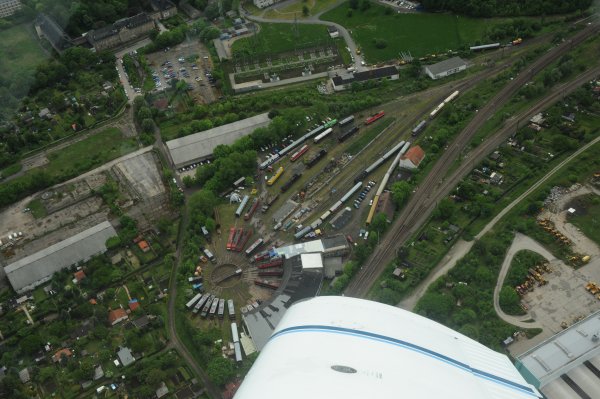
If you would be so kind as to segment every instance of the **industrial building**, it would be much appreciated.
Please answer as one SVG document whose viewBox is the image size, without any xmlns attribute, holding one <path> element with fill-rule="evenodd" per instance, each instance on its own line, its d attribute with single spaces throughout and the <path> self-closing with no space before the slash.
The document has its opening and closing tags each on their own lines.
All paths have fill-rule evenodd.
<svg viewBox="0 0 600 399">
<path fill-rule="evenodd" d="M 236 394 L 235 399 L 323 398 L 328 397 L 351 399 L 404 397 L 414 399 L 446 398 L 450 399 L 535 399 L 543 396 L 522 377 L 508 358 L 453 330 L 426 318 L 398 308 L 371 301 L 347 297 L 323 296 L 296 302 L 281 319 Z"/>
<path fill-rule="evenodd" d="M 37 34 L 40 39 L 46 39 L 57 52 L 61 53 L 65 50 L 73 46 L 73 41 L 57 22 L 53 20 L 50 16 L 40 13 L 36 18 L 34 25 Z"/>
<path fill-rule="evenodd" d="M 251 133 L 257 128 L 267 126 L 270 121 L 267 113 L 263 113 L 258 115 L 208 130 L 166 142 L 172 162 L 177 169 L 191 164 L 205 160 L 211 157 L 214 149 L 219 145 L 230 145 L 238 139 Z"/>
<path fill-rule="evenodd" d="M 303 254 L 285 260 L 284 275 L 280 287 L 274 294 L 271 300 L 260 305 L 258 309 L 254 309 L 242 315 L 244 328 L 249 334 L 254 347 L 260 351 L 265 345 L 285 313 L 292 304 L 303 299 L 314 297 L 319 294 L 323 276 L 323 265 L 320 254 Z"/>
<path fill-rule="evenodd" d="M 16 12 L 20 10 L 22 7 L 20 0 L 0 0 L 0 18 L 4 18 L 12 15 Z"/>
<path fill-rule="evenodd" d="M 105 243 L 107 239 L 118 234 L 109 222 L 105 221 L 99 224 L 33 254 L 18 260 L 4 268 L 6 274 L 13 289 L 18 293 L 23 293 L 51 279 L 54 273 L 75 264 L 89 260 L 92 256 L 103 253 L 107 250 Z"/>
<path fill-rule="evenodd" d="M 349 89 L 353 83 L 360 83 L 372 80 L 379 80 L 384 79 L 395 80 L 399 79 L 399 74 L 398 69 L 394 66 L 385 66 L 387 67 L 378 68 L 360 72 L 350 72 L 346 74 L 335 76 L 331 78 L 334 90 L 339 91 Z"/>
<path fill-rule="evenodd" d="M 412 169 L 417 169 L 425 157 L 425 153 L 420 146 L 416 145 L 409 149 L 405 154 L 400 157 L 399 164 L 399 168 Z"/>
<path fill-rule="evenodd" d="M 438 79 L 457 73 L 466 69 L 467 65 L 466 61 L 465 61 L 459 57 L 454 57 L 435 64 L 425 66 L 424 69 L 425 73 L 432 79 L 434 80 Z"/>
<path fill-rule="evenodd" d="M 541 390 L 547 399 L 563 399 L 600 398 L 600 311 L 557 334 L 517 357 L 516 366 L 526 380 Z"/>
</svg>

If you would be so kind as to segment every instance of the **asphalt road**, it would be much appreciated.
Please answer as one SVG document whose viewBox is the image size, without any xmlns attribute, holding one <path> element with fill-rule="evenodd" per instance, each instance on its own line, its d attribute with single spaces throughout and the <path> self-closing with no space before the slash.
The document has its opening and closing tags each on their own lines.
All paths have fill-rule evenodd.
<svg viewBox="0 0 600 399">
<path fill-rule="evenodd" d="M 365 297 L 371 287 L 387 265 L 396 256 L 396 251 L 414 234 L 435 208 L 437 204 L 472 168 L 477 161 L 485 156 L 505 139 L 506 130 L 515 131 L 516 125 L 508 124 L 509 129 L 504 129 L 478 147 L 474 151 L 449 178 L 440 180 L 458 157 L 484 123 L 523 86 L 548 65 L 597 32 L 599 26 L 595 23 L 583 29 L 569 40 L 550 50 L 509 83 L 480 110 L 440 157 L 428 175 L 419 186 L 382 241 L 352 281 L 344 293 L 349 296 Z M 561 86 L 558 93 L 554 91 L 532 109 L 544 108 L 578 86 L 571 83 Z"/>
</svg>

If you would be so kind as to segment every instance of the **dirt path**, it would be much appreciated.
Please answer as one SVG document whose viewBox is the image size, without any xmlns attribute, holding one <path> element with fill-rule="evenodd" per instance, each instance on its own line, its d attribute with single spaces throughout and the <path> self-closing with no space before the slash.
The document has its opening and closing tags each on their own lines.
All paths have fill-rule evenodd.
<svg viewBox="0 0 600 399">
<path fill-rule="evenodd" d="M 424 294 L 430 284 L 453 268 L 457 261 L 467 254 L 476 240 L 478 240 L 495 226 L 497 222 L 518 204 L 543 184 L 559 170 L 589 148 L 600 141 L 600 137 L 597 137 L 561 162 L 537 182 L 506 207 L 487 224 L 476 237 L 474 241 L 468 242 L 460 240 L 452 247 L 450 251 L 438 265 L 433 270 L 427 278 L 415 289 L 413 293 L 402 301 L 397 306 L 405 309 L 412 310 L 418 301 Z"/>
</svg>

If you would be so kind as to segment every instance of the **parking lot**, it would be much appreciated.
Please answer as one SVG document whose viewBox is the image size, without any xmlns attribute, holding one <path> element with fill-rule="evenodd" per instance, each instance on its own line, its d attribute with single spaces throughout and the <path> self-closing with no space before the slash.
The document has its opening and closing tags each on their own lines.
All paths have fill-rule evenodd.
<svg viewBox="0 0 600 399">
<path fill-rule="evenodd" d="M 183 43 L 168 49 L 147 55 L 149 65 L 152 71 L 152 76 L 157 90 L 164 90 L 170 87 L 174 79 L 186 82 L 190 95 L 197 101 L 201 103 L 209 103 L 215 101 L 215 82 L 211 75 L 212 71 L 212 64 L 208 50 L 200 43 L 196 41 L 187 41 Z"/>
</svg>

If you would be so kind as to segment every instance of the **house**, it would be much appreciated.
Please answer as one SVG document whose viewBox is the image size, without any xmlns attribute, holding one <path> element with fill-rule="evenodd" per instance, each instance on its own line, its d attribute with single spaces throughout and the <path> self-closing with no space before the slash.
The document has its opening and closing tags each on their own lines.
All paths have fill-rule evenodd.
<svg viewBox="0 0 600 399">
<path fill-rule="evenodd" d="M 58 362 L 64 357 L 66 357 L 67 358 L 72 356 L 73 355 L 71 351 L 67 348 L 64 348 L 59 350 L 53 355 L 52 359 L 54 363 Z"/>
<path fill-rule="evenodd" d="M 417 145 L 409 149 L 405 154 L 401 156 L 399 163 L 399 168 L 412 169 L 417 169 L 422 161 L 425 157 L 425 153 L 421 147 Z"/>
<path fill-rule="evenodd" d="M 94 369 L 94 373 L 93 380 L 95 381 L 100 379 L 104 377 L 104 373 L 103 369 L 101 365 L 99 365 Z"/>
<path fill-rule="evenodd" d="M 115 265 L 121 262 L 122 260 L 122 254 L 120 253 L 118 253 L 111 257 L 111 264 L 114 265 Z"/>
<path fill-rule="evenodd" d="M 75 283 L 79 283 L 80 282 L 84 279 L 86 278 L 86 276 L 83 270 L 79 270 L 73 274 L 74 276 L 73 282 Z"/>
<path fill-rule="evenodd" d="M 499 173 L 495 172 L 492 172 L 490 176 L 490 182 L 493 184 L 499 185 L 502 184 L 503 180 L 503 175 Z"/>
<path fill-rule="evenodd" d="M 48 108 L 43 108 L 38 114 L 39 117 L 42 118 L 49 119 L 53 116 Z"/>
<path fill-rule="evenodd" d="M 1 1 L 0 2 L 0 18 L 4 18 L 12 15 L 18 11 L 21 10 L 22 6 L 20 0 L 3 0 Z"/>
<path fill-rule="evenodd" d="M 172 1 L 168 0 L 151 0 L 151 6 L 153 11 L 150 15 L 152 19 L 156 20 L 160 20 L 169 18 L 177 15 L 177 7 Z"/>
<path fill-rule="evenodd" d="M 128 305 L 130 309 L 132 312 L 136 310 L 140 306 L 138 301 L 137 299 L 133 299 L 129 301 Z"/>
<path fill-rule="evenodd" d="M 40 39 L 46 39 L 57 52 L 61 53 L 65 50 L 73 46 L 73 41 L 53 19 L 47 15 L 43 14 L 39 14 L 36 18 L 34 25 L 37 34 Z"/>
<path fill-rule="evenodd" d="M 164 382 L 161 382 L 161 386 L 156 390 L 156 396 L 157 398 L 161 398 L 169 393 L 169 389 L 168 388 Z"/>
<path fill-rule="evenodd" d="M 445 60 L 435 64 L 425 66 L 424 69 L 425 73 L 433 80 L 439 79 L 459 72 L 465 70 L 467 66 L 467 63 L 459 57 L 452 57 L 452 58 Z"/>
<path fill-rule="evenodd" d="M 119 20 L 108 26 L 90 31 L 86 35 L 87 40 L 94 48 L 97 52 L 118 47 L 126 43 L 143 38 L 148 35 L 155 27 L 155 21 L 147 13 L 141 13 L 134 16 Z"/>
<path fill-rule="evenodd" d="M 399 74 L 398 69 L 394 66 L 387 66 L 385 67 L 372 69 L 360 72 L 352 72 L 342 75 L 335 76 L 331 78 L 334 90 L 339 91 L 349 89 L 353 83 L 360 83 L 372 80 L 380 80 L 384 79 L 395 80 L 399 79 Z"/>
<path fill-rule="evenodd" d="M 147 241 L 143 240 L 138 242 L 138 246 L 142 252 L 146 253 L 146 252 L 150 251 L 150 247 Z"/>
<path fill-rule="evenodd" d="M 127 366 L 135 362 L 135 358 L 134 358 L 130 349 L 126 347 L 121 347 L 117 353 L 119 360 L 123 366 Z"/>
<path fill-rule="evenodd" d="M 24 384 L 28 383 L 31 380 L 29 370 L 27 367 L 19 371 L 19 377 L 22 383 Z"/>
<path fill-rule="evenodd" d="M 135 327 L 139 328 L 143 328 L 149 324 L 150 320 L 150 318 L 146 315 L 132 321 L 132 323 Z"/>
<path fill-rule="evenodd" d="M 121 308 L 118 308 L 114 310 L 109 311 L 108 320 L 110 325 L 113 326 L 129 318 L 125 310 Z"/>
<path fill-rule="evenodd" d="M 329 34 L 331 38 L 335 38 L 339 37 L 339 32 L 337 28 L 338 27 L 332 26 L 328 26 L 327 29 Z"/>
</svg>

